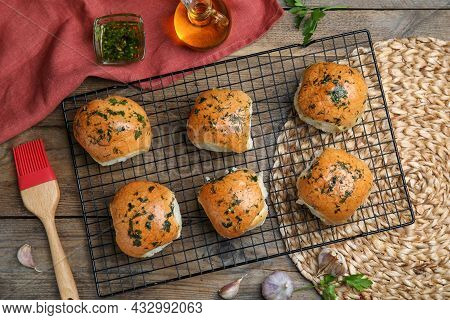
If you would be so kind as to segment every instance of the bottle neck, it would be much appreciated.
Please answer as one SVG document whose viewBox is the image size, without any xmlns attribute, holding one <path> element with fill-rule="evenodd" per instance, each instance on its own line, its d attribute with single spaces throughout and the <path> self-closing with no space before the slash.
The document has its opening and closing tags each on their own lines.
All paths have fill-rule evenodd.
<svg viewBox="0 0 450 320">
<path fill-rule="evenodd" d="M 209 24 L 213 13 L 212 3 L 211 0 L 181 0 L 186 8 L 188 13 L 188 17 L 192 24 L 199 26 L 203 26 Z"/>
</svg>

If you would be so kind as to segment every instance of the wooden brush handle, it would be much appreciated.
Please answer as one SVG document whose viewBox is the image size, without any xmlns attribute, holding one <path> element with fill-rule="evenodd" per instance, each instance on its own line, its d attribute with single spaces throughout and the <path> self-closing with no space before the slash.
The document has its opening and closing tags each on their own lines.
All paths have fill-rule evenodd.
<svg viewBox="0 0 450 320">
<path fill-rule="evenodd" d="M 48 238 L 51 251 L 54 269 L 56 277 L 61 298 L 64 300 L 79 300 L 79 297 L 77 289 L 70 266 L 67 259 L 60 241 L 57 231 L 54 219 L 42 219 Z"/>
</svg>

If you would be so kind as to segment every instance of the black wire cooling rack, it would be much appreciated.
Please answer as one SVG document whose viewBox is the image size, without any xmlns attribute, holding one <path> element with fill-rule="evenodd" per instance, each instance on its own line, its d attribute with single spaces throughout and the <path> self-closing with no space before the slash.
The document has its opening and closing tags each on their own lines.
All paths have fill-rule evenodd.
<svg viewBox="0 0 450 320">
<path fill-rule="evenodd" d="M 407 225 L 414 222 L 414 216 L 409 199 L 388 113 L 369 32 L 362 30 L 316 40 L 308 46 L 292 45 L 164 75 L 141 80 L 125 85 L 119 85 L 67 98 L 62 103 L 73 159 L 98 295 L 106 296 L 139 288 L 194 276 L 287 254 Z M 369 112 L 373 112 L 372 100 L 379 100 L 389 126 L 384 129 L 389 138 L 384 143 L 390 146 L 391 151 L 375 155 L 391 159 L 388 165 L 395 166 L 395 173 L 378 178 L 377 168 L 371 167 L 378 179 L 387 179 L 390 188 L 379 191 L 383 200 L 371 218 L 378 223 L 370 230 L 361 228 L 359 232 L 334 237 L 330 240 L 304 241 L 294 249 L 285 245 L 288 235 L 279 229 L 279 217 L 272 200 L 268 198 L 269 216 L 262 226 L 232 240 L 224 239 L 217 235 L 196 200 L 198 190 L 205 182 L 205 177 L 217 177 L 224 174 L 225 169 L 232 167 L 247 167 L 259 172 L 264 172 L 264 183 L 270 188 L 271 171 L 278 133 L 291 115 L 293 97 L 303 71 L 310 64 L 319 61 L 333 61 L 357 57 L 361 47 L 367 48 L 370 58 L 368 63 L 373 65 L 378 83 L 369 92 Z M 183 229 L 181 237 L 155 256 L 143 259 L 131 258 L 122 253 L 115 243 L 112 221 L 108 212 L 108 205 L 117 190 L 128 182 L 144 179 L 164 184 L 176 193 L 183 219 Z M 153 134 L 151 151 L 107 168 L 99 166 L 79 145 L 73 137 L 72 122 L 77 109 L 93 99 L 105 97 L 112 94 L 123 95 L 135 100 L 145 108 L 151 122 Z M 214 87 L 241 89 L 253 99 L 252 134 L 255 148 L 242 154 L 218 153 L 197 149 L 187 139 L 185 127 L 187 118 L 194 101 L 200 92 Z M 300 210 L 297 214 L 309 217 L 292 222 L 300 224 L 316 221 L 315 227 L 308 227 L 308 234 L 322 234 L 328 227 L 323 225 L 306 210 Z M 381 220 L 391 215 L 399 218 L 382 225 Z M 361 221 L 353 220 L 347 223 L 356 225 Z M 302 234 L 297 234 L 298 239 L 303 241 Z M 364 64 L 360 61 L 358 68 L 363 68 Z M 375 204 L 369 203 L 369 208 L 375 208 Z M 368 135 L 380 133 L 372 130 Z M 368 146 L 357 145 L 356 149 Z M 394 175 L 401 178 L 394 181 Z"/>
</svg>

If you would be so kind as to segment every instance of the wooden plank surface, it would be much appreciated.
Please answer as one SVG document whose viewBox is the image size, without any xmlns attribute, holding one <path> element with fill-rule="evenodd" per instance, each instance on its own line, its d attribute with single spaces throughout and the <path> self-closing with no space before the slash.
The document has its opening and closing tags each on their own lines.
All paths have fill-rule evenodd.
<svg viewBox="0 0 450 320">
<path fill-rule="evenodd" d="M 51 264 L 51 259 L 43 227 L 37 219 L 1 219 L 0 254 L 2 258 L 0 265 L 0 299 L 51 299 L 58 298 L 58 292 Z M 222 286 L 246 274 L 248 275 L 242 283 L 239 298 L 244 299 L 255 299 L 260 298 L 260 284 L 267 275 L 276 270 L 283 270 L 288 272 L 295 283 L 296 287 L 307 287 L 311 284 L 302 278 L 289 258 L 286 256 L 221 271 L 206 275 L 141 289 L 134 292 L 121 294 L 113 297 L 119 299 L 129 298 L 134 299 L 181 299 L 185 298 L 206 299 L 213 299 L 218 298 L 217 291 Z M 74 277 L 78 286 L 80 297 L 87 299 L 97 298 L 96 294 L 84 226 L 81 219 L 59 219 L 57 226 L 64 247 L 73 271 Z M 16 251 L 25 242 L 32 245 L 34 258 L 42 273 L 38 273 L 33 270 L 21 266 L 16 258 Z M 311 289 L 296 293 L 294 298 L 311 299 L 317 299 L 318 295 Z"/>
<path fill-rule="evenodd" d="M 96 296 L 84 226 L 81 219 L 81 210 L 65 127 L 61 111 L 58 107 L 54 112 L 36 126 L 0 146 L 0 221 L 0 254 L 3 258 L 0 264 L 0 299 L 39 298 L 59 298 L 53 272 L 51 268 L 49 251 L 42 226 L 23 206 L 18 192 L 15 171 L 10 150 L 11 146 L 39 137 L 45 140 L 49 156 L 61 186 L 61 201 L 57 213 L 58 219 L 57 223 L 63 244 L 69 256 L 82 298 L 95 298 Z M 370 31 L 374 41 L 398 37 L 421 36 L 430 36 L 448 40 L 450 23 L 449 1 L 441 0 L 422 1 L 414 0 L 388 0 L 376 1 L 358 0 L 346 1 L 332 0 L 328 1 L 313 0 L 304 2 L 310 5 L 327 5 L 346 4 L 349 9 L 329 12 L 318 27 L 315 38 L 342 32 L 366 28 Z M 221 286 L 245 273 L 250 274 L 243 283 L 239 298 L 248 299 L 259 299 L 262 279 L 274 270 L 286 270 L 299 286 L 307 285 L 307 281 L 302 278 L 287 256 L 235 268 L 120 295 L 116 298 L 147 299 L 176 298 L 191 298 L 206 299 L 217 298 L 216 290 Z M 268 33 L 256 42 L 234 53 L 233 57 L 300 42 L 301 34 L 293 27 L 293 17 L 286 13 Z M 38 274 L 19 265 L 15 256 L 17 250 L 25 241 L 34 246 L 36 259 L 45 272 Z M 81 93 L 111 85 L 111 81 L 89 78 L 73 94 Z M 311 289 L 296 294 L 293 298 L 304 299 L 312 299 L 320 297 Z"/>
<path fill-rule="evenodd" d="M 316 6 L 329 6 L 344 5 L 348 9 L 381 9 L 398 10 L 411 9 L 415 10 L 430 9 L 446 9 L 450 8 L 450 2 L 447 0 L 382 0 L 375 1 L 359 0 L 305 0 L 302 2 L 306 5 L 311 7 Z M 286 7 L 284 0 L 278 0 L 281 6 Z"/>
</svg>

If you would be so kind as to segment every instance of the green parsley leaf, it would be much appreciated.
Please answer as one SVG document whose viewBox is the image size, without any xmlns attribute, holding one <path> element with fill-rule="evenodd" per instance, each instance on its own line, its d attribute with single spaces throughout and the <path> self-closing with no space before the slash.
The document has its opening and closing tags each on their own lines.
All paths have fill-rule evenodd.
<svg viewBox="0 0 450 320">
<path fill-rule="evenodd" d="M 295 26 L 298 30 L 299 29 L 302 22 L 304 18 L 304 16 L 298 15 L 295 18 Z"/>
<path fill-rule="evenodd" d="M 306 44 L 310 42 L 313 34 L 316 30 L 318 23 L 325 15 L 324 11 L 319 8 L 317 8 L 312 10 L 312 12 L 309 17 L 305 21 L 303 27 L 303 31 L 302 33 L 304 37 L 303 43 Z"/>
<path fill-rule="evenodd" d="M 295 16 L 295 27 L 298 29 L 302 28 L 302 33 L 304 37 L 303 41 L 303 45 L 308 44 L 311 40 L 312 36 L 317 28 L 319 22 L 325 15 L 325 11 L 336 9 L 346 8 L 343 6 L 330 6 L 307 8 L 309 7 L 305 6 L 301 0 L 285 0 L 285 4 L 290 7 L 289 12 Z"/>
<path fill-rule="evenodd" d="M 333 276 L 328 274 L 323 277 L 324 278 L 320 281 L 319 286 L 322 291 L 322 295 L 325 300 L 336 300 L 337 296 L 335 290 L 336 286 L 335 286 L 334 282 L 337 278 Z"/>
<path fill-rule="evenodd" d="M 337 277 L 328 274 L 327 275 L 326 274 L 322 280 L 321 280 L 319 285 L 321 286 L 325 286 L 331 284 L 336 278 Z"/>
<path fill-rule="evenodd" d="M 373 282 L 364 275 L 362 274 L 357 274 L 353 275 L 350 275 L 343 278 L 343 282 L 347 285 L 355 289 L 360 292 L 364 291 L 364 290 L 369 288 L 372 286 Z"/>
<path fill-rule="evenodd" d="M 337 297 L 335 289 L 335 285 L 330 285 L 332 284 L 325 286 L 322 290 L 322 295 L 324 300 L 337 300 Z"/>
</svg>

